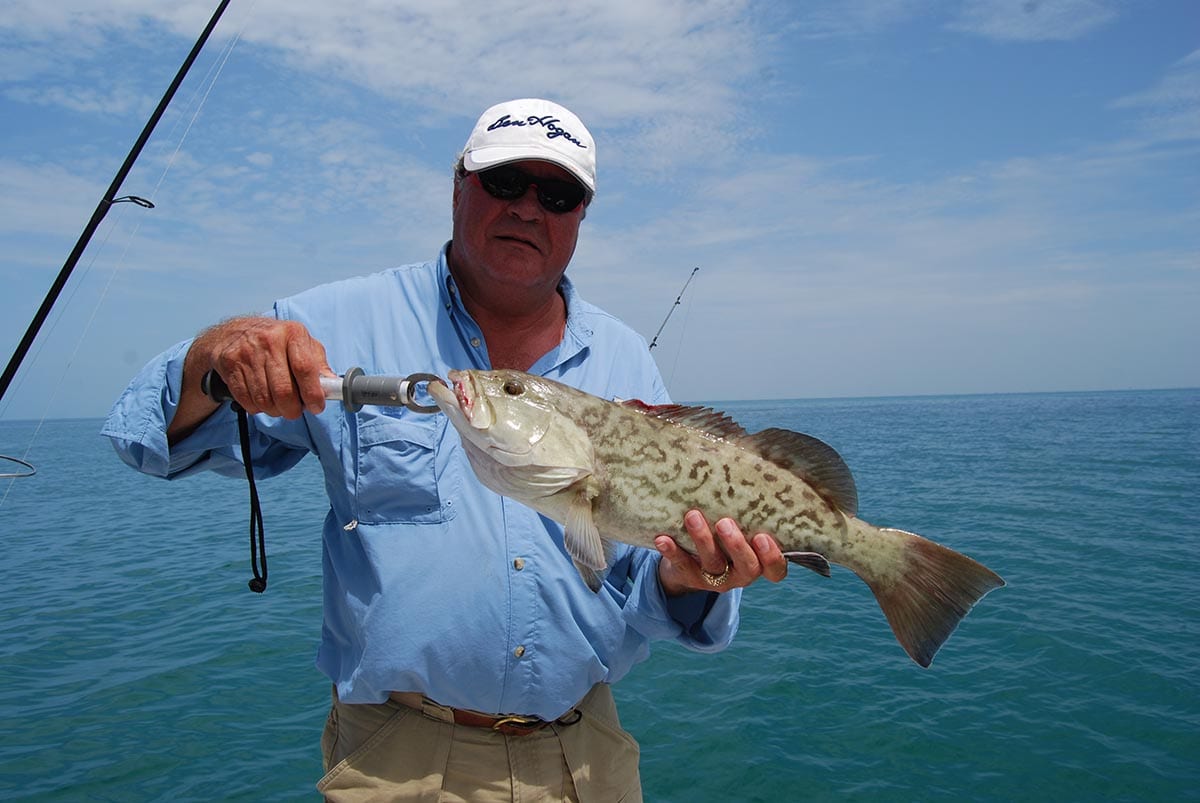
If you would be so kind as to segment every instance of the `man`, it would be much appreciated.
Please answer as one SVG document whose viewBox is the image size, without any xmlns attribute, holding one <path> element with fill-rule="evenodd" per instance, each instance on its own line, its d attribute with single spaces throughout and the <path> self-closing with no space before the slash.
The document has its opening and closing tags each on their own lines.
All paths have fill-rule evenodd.
<svg viewBox="0 0 1200 803">
<path fill-rule="evenodd" d="M 711 526 L 697 510 L 684 517 L 699 554 L 687 554 L 667 535 L 655 542 L 661 553 L 620 545 L 600 593 L 588 590 L 562 547 L 562 528 L 523 506 L 484 489 L 472 474 L 457 435 L 442 416 L 368 405 L 355 414 L 324 400 L 318 378 L 358 365 L 368 374 L 446 373 L 454 367 L 513 368 L 546 375 L 598 395 L 666 402 L 666 392 L 642 337 L 580 298 L 564 274 L 595 187 L 595 146 L 579 118 L 548 100 L 524 99 L 493 106 L 478 120 L 455 170 L 452 238 L 436 260 L 320 287 L 276 303 L 271 317 L 233 319 L 172 348 L 148 365 L 118 400 L 104 429 L 125 461 L 146 473 L 173 478 L 205 469 L 240 475 L 234 416 L 200 392 L 200 377 L 215 368 L 251 417 L 253 460 L 258 475 L 278 474 L 312 451 L 320 459 L 331 503 L 323 528 L 324 624 L 317 665 L 334 683 L 334 700 L 322 743 L 327 773 L 317 787 L 331 800 L 641 800 L 636 742 L 620 727 L 609 687 L 646 656 L 651 638 L 673 638 L 701 652 L 724 649 L 736 630 L 740 588 L 763 575 L 778 582 L 787 565 L 770 535 L 747 537 L 728 519 Z"/>
</svg>

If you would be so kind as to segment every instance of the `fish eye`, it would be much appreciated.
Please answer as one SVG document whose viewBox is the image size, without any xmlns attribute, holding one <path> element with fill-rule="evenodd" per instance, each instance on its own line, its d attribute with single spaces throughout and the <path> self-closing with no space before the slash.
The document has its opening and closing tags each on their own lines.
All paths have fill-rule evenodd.
<svg viewBox="0 0 1200 803">
<path fill-rule="evenodd" d="M 524 387 L 522 383 L 516 380 L 509 380 L 504 383 L 503 389 L 505 393 L 511 396 L 520 396 L 524 391 Z"/>
</svg>

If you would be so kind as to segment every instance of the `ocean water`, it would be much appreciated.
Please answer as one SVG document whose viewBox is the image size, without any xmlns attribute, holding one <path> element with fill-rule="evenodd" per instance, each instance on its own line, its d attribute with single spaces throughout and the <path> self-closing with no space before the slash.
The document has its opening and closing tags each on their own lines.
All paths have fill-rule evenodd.
<svg viewBox="0 0 1200 803">
<path fill-rule="evenodd" d="M 721 406 L 750 430 L 778 426 L 809 432 L 837 447 L 857 477 L 862 519 L 921 533 L 981 560 L 1010 583 L 982 600 L 925 671 L 906 658 L 864 584 L 843 568 L 827 579 L 796 568 L 779 586 L 762 583 L 746 591 L 738 640 L 722 655 L 698 655 L 665 643 L 616 688 L 624 723 L 641 741 L 643 784 L 649 801 L 934 800 L 1200 800 L 1200 390 L 729 403 Z M 204 476 L 166 484 L 121 466 L 93 420 L 0 423 L 0 453 L 22 455 L 38 466 L 37 477 L 0 483 L 0 798 L 46 801 L 314 800 L 329 685 L 312 666 L 319 631 L 321 482 L 314 463 L 260 484 L 270 558 L 271 588 L 262 596 L 247 591 L 246 488 L 242 482 Z"/>
</svg>

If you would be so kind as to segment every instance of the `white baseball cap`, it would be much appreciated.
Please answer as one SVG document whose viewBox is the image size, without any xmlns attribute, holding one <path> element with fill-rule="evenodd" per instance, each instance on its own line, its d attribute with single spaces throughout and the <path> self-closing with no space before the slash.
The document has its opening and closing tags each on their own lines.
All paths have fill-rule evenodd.
<svg viewBox="0 0 1200 803">
<path fill-rule="evenodd" d="M 525 160 L 539 160 L 557 164 L 572 173 L 591 194 L 595 194 L 595 144 L 593 138 L 578 117 L 565 108 L 548 100 L 527 98 L 500 103 L 487 109 L 479 119 L 464 148 L 463 165 L 467 171 L 474 172 L 507 163 Z"/>
</svg>

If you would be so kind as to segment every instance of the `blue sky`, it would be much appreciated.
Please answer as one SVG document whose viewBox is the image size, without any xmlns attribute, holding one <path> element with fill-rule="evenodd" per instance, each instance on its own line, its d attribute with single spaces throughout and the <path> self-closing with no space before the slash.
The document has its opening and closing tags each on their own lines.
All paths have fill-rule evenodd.
<svg viewBox="0 0 1200 803">
<path fill-rule="evenodd" d="M 155 353 L 224 317 L 267 309 L 274 299 L 325 281 L 430 258 L 449 235 L 450 166 L 481 110 L 518 95 L 550 97 L 576 110 L 598 139 L 599 187 L 570 272 L 586 296 L 651 338 L 695 265 L 701 269 L 654 351 L 675 398 L 693 400 L 1177 387 L 1200 383 L 1200 5 L 1190 0 L 843 0 L 836 2 L 581 0 L 575 3 L 235 0 L 121 192 L 153 198 L 155 210 L 115 205 L 0 411 L 3 418 L 104 414 L 129 377 Z M 215 3 L 159 0 L 0 0 L 0 354 L 6 359 Z"/>
</svg>

